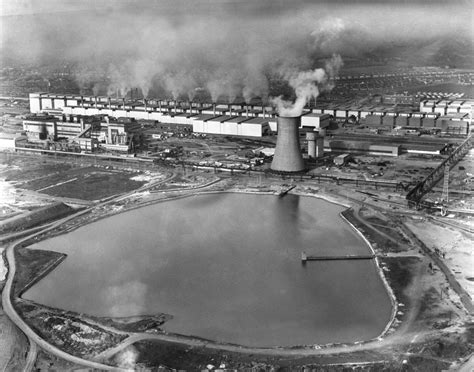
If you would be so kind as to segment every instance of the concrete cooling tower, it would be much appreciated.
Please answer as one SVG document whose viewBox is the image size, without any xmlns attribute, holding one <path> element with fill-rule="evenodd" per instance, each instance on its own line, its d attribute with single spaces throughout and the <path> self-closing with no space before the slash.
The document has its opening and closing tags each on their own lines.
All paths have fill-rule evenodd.
<svg viewBox="0 0 474 372">
<path fill-rule="evenodd" d="M 277 119 L 277 132 L 278 130 L 277 142 L 275 152 L 271 166 L 271 170 L 279 172 L 302 172 L 305 168 L 301 152 L 299 140 L 299 135 L 298 128 L 300 127 L 301 117 L 283 117 L 279 116 Z"/>
</svg>

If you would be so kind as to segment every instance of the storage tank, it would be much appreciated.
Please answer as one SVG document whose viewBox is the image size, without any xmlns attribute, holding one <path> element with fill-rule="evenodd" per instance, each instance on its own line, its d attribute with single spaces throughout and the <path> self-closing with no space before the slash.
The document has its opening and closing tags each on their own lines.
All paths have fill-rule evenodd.
<svg viewBox="0 0 474 372">
<path fill-rule="evenodd" d="M 307 132 L 306 135 L 306 139 L 308 143 L 308 156 L 311 158 L 319 158 L 323 156 L 324 154 L 324 136 L 320 135 L 320 133 L 316 132 Z"/>
<path fill-rule="evenodd" d="M 271 166 L 271 170 L 282 172 L 302 172 L 305 168 L 301 152 L 299 140 L 299 134 L 298 129 L 301 123 L 301 116 L 295 117 L 283 117 L 279 116 L 277 119 L 278 134 L 275 152 Z"/>
<path fill-rule="evenodd" d="M 312 132 L 307 132 L 306 134 L 306 138 L 308 146 L 308 156 L 311 158 L 315 158 L 316 156 L 316 133 Z"/>
</svg>

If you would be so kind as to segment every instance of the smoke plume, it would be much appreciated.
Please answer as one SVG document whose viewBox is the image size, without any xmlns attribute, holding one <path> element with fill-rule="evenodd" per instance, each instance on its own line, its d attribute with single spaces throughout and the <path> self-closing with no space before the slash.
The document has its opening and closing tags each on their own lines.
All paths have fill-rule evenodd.
<svg viewBox="0 0 474 372">
<path fill-rule="evenodd" d="M 405 2 L 390 0 L 353 1 L 341 0 L 336 2 L 301 0 L 288 1 L 254 0 L 157 0 L 153 1 L 123 0 L 45 0 L 6 1 L 1 10 L 3 27 L 0 28 L 0 52 L 3 63 L 43 65 L 54 69 L 66 66 L 82 91 L 123 97 L 133 89 L 139 89 L 145 98 L 166 94 L 179 99 L 192 99 L 196 91 L 206 90 L 213 101 L 241 98 L 248 102 L 256 96 L 266 101 L 267 97 L 281 94 L 280 86 L 274 88 L 274 78 L 284 76 L 301 97 L 313 96 L 330 85 L 329 68 L 321 65 L 321 61 L 335 54 L 343 57 L 345 61 L 366 61 L 376 57 L 389 59 L 404 46 L 410 46 L 412 52 L 397 56 L 396 63 L 410 65 L 416 56 L 416 63 L 438 64 L 440 51 L 453 40 L 467 40 L 470 47 L 463 50 L 466 60 L 472 53 L 472 23 L 464 1 L 430 1 L 428 17 L 424 0 Z M 300 106 L 304 99 L 297 97 L 295 104 Z M 316 70 L 323 67 L 326 77 Z"/>
<path fill-rule="evenodd" d="M 131 345 L 130 345 L 116 355 L 114 359 L 118 366 L 129 371 L 134 371 L 136 366 L 136 362 L 138 358 L 138 353 L 136 349 Z"/>
<path fill-rule="evenodd" d="M 334 78 L 342 65 L 342 60 L 339 55 L 335 55 L 325 63 L 325 69 L 319 68 L 314 70 L 298 72 L 292 72 L 285 74 L 285 79 L 295 91 L 296 99 L 294 102 L 284 100 L 281 96 L 273 99 L 272 102 L 277 107 L 279 116 L 292 117 L 301 115 L 304 107 L 308 102 L 312 98 L 316 99 L 319 95 L 321 91 L 328 91 L 334 87 Z"/>
</svg>

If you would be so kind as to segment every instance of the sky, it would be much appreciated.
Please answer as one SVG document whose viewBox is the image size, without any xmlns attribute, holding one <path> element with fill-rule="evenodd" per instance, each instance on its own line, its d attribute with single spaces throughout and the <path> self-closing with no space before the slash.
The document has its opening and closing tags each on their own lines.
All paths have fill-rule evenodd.
<svg viewBox="0 0 474 372">
<path fill-rule="evenodd" d="M 92 86 L 103 93 L 118 92 L 122 95 L 131 89 L 138 87 L 145 97 L 157 84 L 174 95 L 194 95 L 196 88 L 202 87 L 210 91 L 213 98 L 225 96 L 229 98 L 244 94 L 248 97 L 268 95 L 268 76 L 279 76 L 293 82 L 298 81 L 298 73 L 320 77 L 318 88 L 327 89 L 332 74 L 349 58 L 357 58 L 382 48 L 389 51 L 401 45 L 414 45 L 417 53 L 428 60 L 453 40 L 462 40 L 472 47 L 473 33 L 473 6 L 471 1 L 433 1 L 367 0 L 363 1 L 255 0 L 9 0 L 1 2 L 0 53 L 13 61 L 43 64 L 62 62 L 74 64 L 74 73 L 80 86 Z M 100 76 L 107 76 L 109 83 L 105 88 L 98 83 Z M 326 75 L 310 75 L 318 68 L 325 69 Z"/>
</svg>

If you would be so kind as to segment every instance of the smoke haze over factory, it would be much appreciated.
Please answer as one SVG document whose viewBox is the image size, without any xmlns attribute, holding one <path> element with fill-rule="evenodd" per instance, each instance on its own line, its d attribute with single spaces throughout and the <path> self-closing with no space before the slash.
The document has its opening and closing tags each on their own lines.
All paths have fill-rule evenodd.
<svg viewBox="0 0 474 372">
<path fill-rule="evenodd" d="M 73 72 L 80 89 L 92 89 L 94 93 L 123 96 L 132 89 L 139 88 L 144 98 L 164 91 L 175 99 L 180 97 L 192 100 L 199 89 L 208 91 L 213 101 L 220 99 L 232 101 L 239 96 L 248 101 L 254 97 L 269 98 L 269 78 L 276 77 L 286 81 L 295 91 L 294 100 L 302 90 L 305 96 L 317 97 L 319 89 L 329 89 L 334 75 L 344 59 L 363 55 L 377 48 L 388 48 L 407 43 L 420 45 L 419 51 L 427 59 L 435 55 L 443 46 L 439 38 L 454 35 L 465 35 L 472 42 L 469 12 L 465 12 L 466 2 L 460 1 L 448 3 L 421 1 L 413 2 L 385 1 L 339 2 L 279 1 L 82 1 L 78 2 L 53 0 L 38 2 L 30 0 L 4 4 L 2 10 L 4 25 L 1 32 L 1 54 L 12 60 L 39 63 L 58 61 L 74 64 Z M 301 73 L 313 82 L 309 91 L 296 86 Z"/>
</svg>

